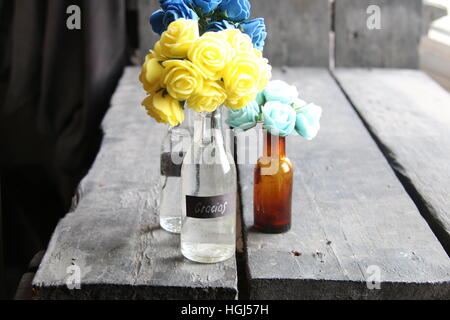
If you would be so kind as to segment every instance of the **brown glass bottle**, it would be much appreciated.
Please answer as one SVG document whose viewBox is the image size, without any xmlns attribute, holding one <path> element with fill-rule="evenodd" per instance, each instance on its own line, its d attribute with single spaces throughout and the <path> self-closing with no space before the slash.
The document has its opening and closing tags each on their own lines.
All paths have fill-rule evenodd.
<svg viewBox="0 0 450 320">
<path fill-rule="evenodd" d="M 293 179 L 293 168 L 292 164 L 285 154 L 285 137 L 272 135 L 268 132 L 264 132 L 264 153 L 262 157 L 258 159 L 254 172 L 254 228 L 259 231 L 266 233 L 280 233 L 288 231 L 291 225 L 291 214 Z"/>
</svg>

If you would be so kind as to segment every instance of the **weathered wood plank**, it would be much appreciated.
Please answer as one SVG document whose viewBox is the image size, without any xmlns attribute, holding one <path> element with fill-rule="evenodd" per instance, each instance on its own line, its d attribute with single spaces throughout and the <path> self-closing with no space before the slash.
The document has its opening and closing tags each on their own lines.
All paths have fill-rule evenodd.
<svg viewBox="0 0 450 320">
<path fill-rule="evenodd" d="M 291 68 L 284 71 L 274 70 L 274 77 L 296 84 L 304 100 L 316 102 L 324 108 L 321 131 L 315 140 L 308 142 L 298 137 L 288 137 L 287 154 L 294 165 L 293 226 L 289 234 L 271 235 L 257 233 L 251 229 L 253 221 L 253 166 L 239 165 L 239 180 L 242 193 L 242 206 L 245 223 L 250 292 L 251 298 L 262 299 L 337 299 L 450 298 L 450 261 L 442 247 L 404 189 L 368 132 L 327 70 Z M 368 290 L 366 284 L 373 271 L 367 268 L 374 265 L 380 268 L 381 290 Z"/>
<path fill-rule="evenodd" d="M 144 94 L 137 80 L 139 68 L 127 68 L 113 99 L 112 105 L 103 122 L 104 138 L 101 149 L 93 166 L 81 184 L 81 198 L 74 211 L 68 214 L 58 224 L 33 283 L 40 298 L 48 299 L 234 299 L 237 294 L 237 284 L 236 263 L 234 258 L 222 264 L 206 265 L 191 263 L 184 259 L 179 249 L 179 236 L 167 233 L 159 227 L 156 212 L 159 195 L 159 167 L 160 145 L 166 129 L 149 118 L 140 104 Z M 79 266 L 81 273 L 81 290 L 69 290 L 66 286 L 67 268 L 72 265 Z"/>
<path fill-rule="evenodd" d="M 264 17 L 268 31 L 268 35 L 264 52 L 264 56 L 268 58 L 273 66 L 294 66 L 329 67 L 329 35 L 331 23 L 331 14 L 329 0 L 284 0 L 280 1 L 266 0 L 251 1 L 252 7 L 252 17 Z"/>
<path fill-rule="evenodd" d="M 418 47 L 420 39 L 422 26 L 422 0 L 336 0 L 335 7 L 335 59 L 337 67 L 384 67 L 417 68 L 419 62 Z M 367 8 L 372 5 L 378 6 L 381 10 L 381 29 L 369 29 L 366 22 L 374 12 L 367 13 Z"/>
<path fill-rule="evenodd" d="M 446 250 L 450 254 L 450 94 L 422 72 L 414 70 L 366 70 L 338 69 L 335 73 L 339 81 L 370 130 L 379 142 L 391 165 L 399 176 Z"/>
</svg>

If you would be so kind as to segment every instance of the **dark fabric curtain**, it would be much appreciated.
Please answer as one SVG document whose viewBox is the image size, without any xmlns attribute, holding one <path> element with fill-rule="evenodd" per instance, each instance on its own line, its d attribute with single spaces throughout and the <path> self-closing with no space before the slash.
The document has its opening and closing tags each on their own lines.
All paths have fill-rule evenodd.
<svg viewBox="0 0 450 320">
<path fill-rule="evenodd" d="M 95 158 L 101 139 L 100 125 L 126 61 L 126 41 L 125 0 L 0 0 L 0 154 L 4 224 L 6 233 L 6 247 L 12 250 L 24 250 L 27 259 L 30 253 L 44 246 L 57 221 L 69 207 L 72 194 L 80 180 L 86 173 Z M 81 10 L 81 30 L 69 30 L 65 24 L 71 15 L 65 11 L 72 5 L 77 5 Z M 10 244 L 20 238 L 18 244 Z"/>
</svg>

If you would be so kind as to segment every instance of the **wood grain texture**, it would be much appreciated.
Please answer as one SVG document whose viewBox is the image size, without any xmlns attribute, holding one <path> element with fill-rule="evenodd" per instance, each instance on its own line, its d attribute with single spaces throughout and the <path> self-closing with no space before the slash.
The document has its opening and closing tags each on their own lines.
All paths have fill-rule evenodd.
<svg viewBox="0 0 450 320">
<path fill-rule="evenodd" d="M 284 0 L 280 1 L 266 0 L 257 0 L 252 2 L 252 17 L 262 17 L 265 19 L 268 32 L 264 54 L 273 66 L 294 66 L 329 67 L 329 35 L 331 24 L 331 10 L 328 0 Z"/>
<path fill-rule="evenodd" d="M 380 69 L 368 70 L 338 69 L 335 73 L 337 78 L 371 131 L 378 141 L 395 171 L 400 177 L 406 188 L 415 200 L 422 213 L 432 227 L 446 250 L 450 254 L 450 94 L 422 72 L 414 70 L 384 70 Z"/>
<path fill-rule="evenodd" d="M 233 258 L 222 264 L 206 265 L 192 263 L 183 258 L 179 249 L 179 236 L 167 233 L 160 228 L 156 214 L 159 197 L 159 161 L 161 141 L 167 129 L 149 118 L 140 104 L 144 94 L 138 81 L 139 68 L 127 68 L 112 101 L 112 106 L 103 120 L 104 138 L 101 149 L 92 168 L 82 182 L 80 188 L 80 199 L 74 211 L 66 215 L 57 226 L 33 283 L 39 298 L 45 299 L 234 299 L 237 294 L 236 262 Z M 68 290 L 66 286 L 67 268 L 73 264 L 81 268 L 81 290 Z"/>
<path fill-rule="evenodd" d="M 385 67 L 408 68 L 417 68 L 419 62 L 418 47 L 420 40 L 422 25 L 422 0 L 336 0 L 335 7 L 335 59 L 337 67 Z M 381 29 L 368 30 L 367 21 L 370 15 L 366 11 L 369 5 L 378 5 L 381 10 Z"/>
<path fill-rule="evenodd" d="M 251 229 L 253 221 L 253 166 L 239 165 L 239 180 L 242 193 L 242 202 L 251 299 L 343 299 L 450 298 L 450 261 L 444 250 L 395 175 L 375 143 L 327 70 L 317 69 L 289 68 L 283 72 L 278 69 L 274 70 L 274 79 L 282 79 L 297 86 L 303 99 L 314 102 L 323 107 L 322 129 L 317 138 L 310 142 L 298 137 L 288 137 L 287 155 L 294 164 L 293 229 L 286 234 L 272 235 L 257 233 Z M 372 265 L 379 266 L 381 273 L 381 290 L 368 290 L 365 282 L 371 278 L 367 268 Z"/>
</svg>

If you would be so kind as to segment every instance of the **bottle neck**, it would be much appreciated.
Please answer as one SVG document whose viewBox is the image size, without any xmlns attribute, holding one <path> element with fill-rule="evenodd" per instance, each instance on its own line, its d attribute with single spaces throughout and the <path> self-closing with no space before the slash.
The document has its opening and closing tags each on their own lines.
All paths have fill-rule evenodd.
<svg viewBox="0 0 450 320">
<path fill-rule="evenodd" d="M 194 126 L 194 142 L 199 143 L 203 145 L 214 143 L 223 143 L 222 130 L 222 124 L 220 111 L 217 110 L 213 112 L 200 112 L 195 115 Z"/>
<path fill-rule="evenodd" d="M 264 132 L 264 156 L 270 157 L 273 158 L 282 158 L 286 157 L 285 148 L 286 140 L 285 142 L 285 137 L 270 134 L 267 130 L 267 132 Z"/>
</svg>

